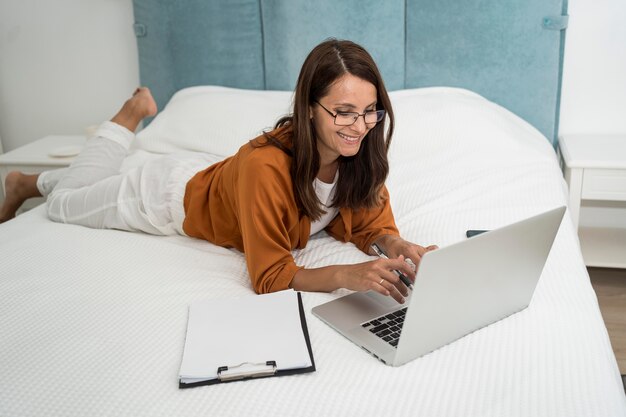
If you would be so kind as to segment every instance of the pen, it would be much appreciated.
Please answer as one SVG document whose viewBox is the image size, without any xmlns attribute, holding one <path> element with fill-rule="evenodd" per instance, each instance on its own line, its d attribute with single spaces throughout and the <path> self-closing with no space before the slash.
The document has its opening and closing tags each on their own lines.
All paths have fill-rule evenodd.
<svg viewBox="0 0 626 417">
<path fill-rule="evenodd" d="M 399 276 L 399 277 L 402 281 L 409 289 L 413 289 L 413 286 L 410 280 L 406 275 L 401 272 L 397 270 L 393 270 L 394 273 Z M 379 246 L 375 243 L 374 242 L 371 246 L 371 247 L 378 256 L 383 259 L 389 259 Z"/>
</svg>

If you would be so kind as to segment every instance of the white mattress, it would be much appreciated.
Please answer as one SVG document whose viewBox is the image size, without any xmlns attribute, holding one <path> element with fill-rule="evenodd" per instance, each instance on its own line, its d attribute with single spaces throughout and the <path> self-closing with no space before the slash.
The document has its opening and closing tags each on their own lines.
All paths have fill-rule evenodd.
<svg viewBox="0 0 626 417">
<path fill-rule="evenodd" d="M 302 294 L 317 369 L 315 373 L 179 390 L 177 377 L 184 344 L 188 305 L 195 300 L 252 294 L 243 254 L 185 237 L 159 237 L 109 230 L 97 230 L 49 222 L 42 206 L 0 226 L 0 416 L 382 416 L 626 416 L 626 402 L 618 370 L 568 213 L 564 220 L 529 308 L 401 367 L 387 367 L 311 315 L 310 308 L 348 292 Z M 391 171 L 388 184 L 398 225 L 404 237 L 419 243 L 446 245 L 465 238 L 465 229 L 494 228 L 566 203 L 565 188 L 552 148 L 534 129 L 491 104 L 468 111 L 461 101 L 477 99 L 469 94 L 456 94 L 451 101 L 449 91 L 429 91 L 418 103 L 402 104 L 403 93 L 393 94 L 398 126 L 391 153 Z M 370 259 L 352 245 L 336 242 L 322 232 L 303 250 L 294 252 L 297 262 L 312 267 Z M 404 122 L 418 113 L 423 123 L 418 130 Z"/>
</svg>

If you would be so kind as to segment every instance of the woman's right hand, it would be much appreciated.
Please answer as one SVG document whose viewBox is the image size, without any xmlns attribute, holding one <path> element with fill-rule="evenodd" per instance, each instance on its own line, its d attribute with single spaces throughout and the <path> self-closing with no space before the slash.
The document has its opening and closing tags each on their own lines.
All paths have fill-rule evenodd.
<svg viewBox="0 0 626 417">
<path fill-rule="evenodd" d="M 408 296 L 408 289 L 398 276 L 393 270 L 397 270 L 403 273 L 413 281 L 415 278 L 415 273 L 409 264 L 404 261 L 404 257 L 401 256 L 395 259 L 379 259 L 372 261 L 350 265 L 343 265 L 336 271 L 338 282 L 340 287 L 358 291 L 365 291 L 372 290 L 386 296 L 391 296 L 399 303 L 404 303 L 404 298 Z"/>
</svg>

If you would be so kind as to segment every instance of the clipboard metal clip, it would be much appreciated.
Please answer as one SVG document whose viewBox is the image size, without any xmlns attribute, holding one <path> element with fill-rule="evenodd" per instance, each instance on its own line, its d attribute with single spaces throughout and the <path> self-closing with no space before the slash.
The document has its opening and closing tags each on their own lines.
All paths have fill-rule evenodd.
<svg viewBox="0 0 626 417">
<path fill-rule="evenodd" d="M 238 365 L 232 366 L 222 366 L 217 369 L 217 378 L 222 382 L 240 380 L 244 379 L 271 376 L 275 375 L 277 370 L 277 366 L 275 361 L 268 361 L 264 363 L 256 363 L 244 362 Z"/>
</svg>

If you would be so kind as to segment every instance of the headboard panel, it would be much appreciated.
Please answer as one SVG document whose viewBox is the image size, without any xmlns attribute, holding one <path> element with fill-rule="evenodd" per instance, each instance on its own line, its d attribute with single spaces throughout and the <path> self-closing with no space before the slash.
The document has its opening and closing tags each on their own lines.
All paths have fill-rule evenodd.
<svg viewBox="0 0 626 417">
<path fill-rule="evenodd" d="M 443 0 L 420 0 L 408 2 L 407 17 L 406 87 L 445 85 L 470 89 L 512 111 L 533 125 L 552 141 L 557 137 L 564 29 L 567 23 L 565 0 L 469 1 Z"/>
<path fill-rule="evenodd" d="M 389 0 L 384 2 L 369 0 L 319 0 L 314 2 L 302 0 L 133 0 L 142 84 L 150 86 L 161 109 L 178 89 L 196 85 L 216 85 L 252 89 L 292 90 L 305 55 L 317 44 L 328 37 L 353 40 L 367 48 L 378 64 L 389 90 L 431 86 L 452 86 L 470 89 L 507 108 L 531 123 L 554 143 L 557 136 L 564 30 L 567 23 L 567 0 L 472 0 L 461 2 L 454 0 Z"/>
<path fill-rule="evenodd" d="M 298 1 L 264 0 L 260 2 L 262 7 L 264 47 L 265 55 L 265 72 L 267 79 L 266 89 L 292 90 L 305 57 L 313 47 L 329 37 L 351 40 L 364 46 L 374 58 L 382 74 L 388 89 L 393 90 L 405 88 L 404 72 L 405 58 L 405 0 L 370 1 L 354 0 L 334 0 Z"/>
</svg>

